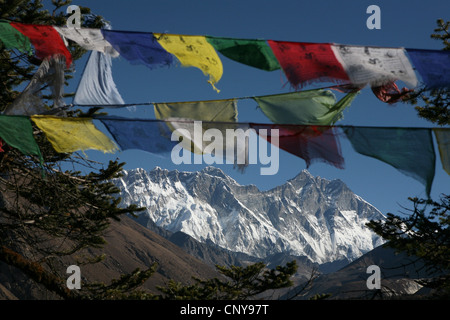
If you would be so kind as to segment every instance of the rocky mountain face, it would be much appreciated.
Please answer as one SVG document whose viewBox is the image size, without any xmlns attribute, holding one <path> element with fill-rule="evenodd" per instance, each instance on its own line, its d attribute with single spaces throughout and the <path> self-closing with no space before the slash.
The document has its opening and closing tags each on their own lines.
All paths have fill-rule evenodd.
<svg viewBox="0 0 450 320">
<path fill-rule="evenodd" d="M 122 216 L 120 221 L 113 221 L 105 236 L 106 244 L 102 249 L 94 249 L 90 248 L 82 253 L 87 257 L 94 257 L 101 254 L 105 254 L 105 259 L 98 263 L 80 266 L 82 281 L 110 283 L 112 279 L 119 279 L 121 275 L 133 272 L 136 269 L 145 270 L 150 267 L 153 263 L 157 263 L 158 267 L 155 273 L 143 284 L 143 289 L 156 294 L 161 294 L 156 286 L 166 286 L 170 279 L 187 285 L 193 283 L 193 278 L 208 279 L 221 276 L 214 268 L 189 254 L 172 242 L 143 226 L 129 216 Z M 0 300 L 50 300 L 58 299 L 60 298 L 32 280 L 22 272 L 0 261 Z M 77 255 L 59 258 L 54 267 L 63 279 L 68 277 L 66 271 L 67 267 L 73 264 L 77 264 Z"/>
<path fill-rule="evenodd" d="M 308 300 L 317 295 L 329 294 L 328 299 L 335 300 L 343 299 L 360 300 L 383 299 L 421 299 L 432 296 L 433 291 L 429 288 L 423 287 L 419 280 L 435 278 L 439 276 L 440 274 L 425 267 L 424 262 L 415 256 L 409 256 L 403 252 L 397 252 L 393 249 L 386 246 L 379 246 L 337 271 L 326 274 L 322 274 L 312 282 L 312 285 L 305 291 L 305 284 L 301 282 L 298 286 L 290 287 L 284 295 L 278 299 Z M 376 266 L 380 268 L 380 289 L 376 290 L 367 286 L 367 281 L 373 272 L 368 272 L 368 266 Z"/>
<path fill-rule="evenodd" d="M 121 196 L 124 205 L 133 203 L 147 208 L 138 219 L 145 225 L 155 225 L 181 237 L 180 232 L 188 235 L 200 242 L 261 259 L 282 254 L 300 257 L 307 257 L 312 263 L 327 264 L 339 261 L 352 261 L 381 244 L 382 240 L 368 229 L 365 225 L 371 219 L 377 220 L 385 218 L 377 209 L 355 194 L 340 180 L 331 181 L 318 177 L 314 177 L 306 170 L 284 184 L 267 191 L 262 191 L 253 185 L 242 186 L 218 168 L 208 167 L 198 172 L 189 172 L 169 171 L 157 167 L 151 171 L 140 169 L 125 171 L 123 177 L 114 181 L 121 190 Z"/>
</svg>

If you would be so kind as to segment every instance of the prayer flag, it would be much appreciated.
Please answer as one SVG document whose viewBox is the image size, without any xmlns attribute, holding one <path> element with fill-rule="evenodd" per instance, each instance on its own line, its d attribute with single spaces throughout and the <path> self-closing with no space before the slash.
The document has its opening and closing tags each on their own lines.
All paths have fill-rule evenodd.
<svg viewBox="0 0 450 320">
<path fill-rule="evenodd" d="M 330 44 L 289 42 L 268 40 L 268 42 L 273 51 L 287 78 L 294 88 L 300 88 L 313 83 L 318 82 L 349 83 L 347 74 L 340 63 L 335 56 Z"/>
<path fill-rule="evenodd" d="M 371 89 L 375 96 L 380 100 L 387 103 L 392 104 L 393 104 L 407 97 L 409 93 L 413 91 L 413 89 L 402 88 L 404 89 L 400 90 L 396 84 L 393 81 L 388 83 L 381 86 L 373 86 Z"/>
<path fill-rule="evenodd" d="M 21 33 L 16 29 L 10 25 L 9 21 L 4 20 L 0 20 L 0 40 L 4 45 L 6 49 L 17 49 L 20 51 L 29 55 L 32 55 L 32 51 L 31 44 L 28 38 Z"/>
<path fill-rule="evenodd" d="M 104 37 L 101 29 L 87 28 L 73 28 L 63 27 L 53 26 L 63 37 L 71 40 L 75 42 L 80 46 L 86 50 L 92 50 L 101 52 L 107 54 L 111 55 L 113 57 L 118 57 L 119 53 L 112 46 Z"/>
<path fill-rule="evenodd" d="M 114 82 L 112 74 L 112 66 L 111 55 L 96 51 L 92 51 L 90 55 L 74 97 L 73 103 L 79 105 L 114 105 L 125 104 Z"/>
<path fill-rule="evenodd" d="M 170 153 L 176 144 L 176 142 L 171 140 L 172 133 L 164 121 L 146 120 L 119 118 L 113 118 L 110 117 L 106 118 L 98 118 L 106 127 L 122 150 L 136 149 L 145 151 L 154 154 L 161 154 Z"/>
<path fill-rule="evenodd" d="M 162 120 L 170 118 L 183 118 L 195 120 L 222 122 L 236 122 L 238 114 L 236 100 L 234 99 L 228 99 L 224 100 L 216 100 L 192 102 L 162 103 L 155 103 L 154 106 L 156 118 Z"/>
<path fill-rule="evenodd" d="M 29 38 L 31 42 L 35 49 L 35 53 L 38 58 L 42 60 L 51 57 L 55 55 L 63 55 L 66 60 L 66 66 L 69 68 L 72 62 L 72 57 L 69 51 L 65 45 L 63 40 L 59 34 L 53 26 L 42 25 L 20 24 L 22 23 L 11 22 L 11 25 L 15 28 L 25 36 Z"/>
<path fill-rule="evenodd" d="M 332 49 L 345 70 L 352 84 L 357 86 L 362 87 L 368 84 L 375 87 L 384 85 L 396 80 L 400 80 L 412 87 L 417 86 L 417 78 L 410 62 L 403 48 L 385 48 L 362 46 L 338 45 L 332 45 Z"/>
<path fill-rule="evenodd" d="M 249 163 L 249 137 L 253 131 L 250 128 L 249 124 L 239 123 L 211 122 L 193 121 L 189 119 L 172 118 L 167 120 L 174 129 L 173 136 L 182 141 L 178 145 L 178 152 L 184 149 L 203 156 L 204 161 L 209 164 L 215 163 L 220 164 L 224 163 L 237 165 L 239 169 L 243 170 Z"/>
<path fill-rule="evenodd" d="M 173 56 L 164 49 L 161 46 L 155 38 L 153 34 L 148 32 L 133 32 L 108 30 L 102 29 L 102 33 L 104 37 L 120 55 L 133 64 L 143 64 L 151 69 L 155 68 L 157 66 L 167 66 L 173 63 Z"/>
<path fill-rule="evenodd" d="M 359 91 L 347 93 L 337 104 L 335 96 L 331 91 L 319 89 L 277 95 L 263 96 L 252 98 L 256 101 L 263 112 L 273 123 L 282 124 L 319 125 L 332 125 L 342 117 L 342 111 L 349 106 Z"/>
<path fill-rule="evenodd" d="M 258 134 L 269 142 L 274 143 L 271 138 L 273 128 L 278 130 L 278 144 L 274 144 L 279 148 L 299 157 L 305 160 L 307 167 L 316 162 L 323 162 L 336 167 L 340 169 L 344 169 L 344 159 L 341 154 L 340 144 L 333 127 L 329 127 L 290 125 L 250 124 L 251 128 L 255 129 Z M 266 129 L 267 135 L 261 133 L 261 129 Z"/>
<path fill-rule="evenodd" d="M 53 57 L 45 58 L 36 72 L 26 87 L 14 101 L 5 108 L 4 114 L 13 115 L 30 115 L 39 114 L 49 110 L 43 100 L 43 88 L 47 87 L 50 89 L 53 102 L 53 110 L 64 106 L 63 94 L 64 92 L 64 71 L 65 65 L 63 56 L 58 55 Z"/>
<path fill-rule="evenodd" d="M 207 36 L 206 39 L 215 49 L 228 58 L 234 60 L 243 64 L 268 71 L 276 70 L 281 68 L 272 50 L 265 40 L 238 39 L 215 37 Z"/>
<path fill-rule="evenodd" d="M 231 99 L 229 100 L 203 101 L 195 102 L 165 103 L 160 103 L 154 104 L 155 114 L 156 118 L 162 120 L 173 119 L 177 118 L 182 119 L 199 120 L 211 123 L 208 124 L 204 123 L 205 130 L 213 126 L 212 122 L 237 122 L 237 111 L 236 100 Z M 188 144 L 184 144 L 185 148 L 189 149 L 196 153 L 202 152 L 189 142 Z M 167 124 L 171 130 L 177 129 L 169 122 Z"/>
<path fill-rule="evenodd" d="M 33 121 L 46 135 L 47 138 L 58 153 L 69 153 L 81 150 L 81 151 L 92 149 L 99 150 L 105 152 L 112 153 L 117 150 L 117 146 L 107 136 L 97 129 L 93 123 L 91 118 L 64 118 L 49 116 L 30 116 Z"/>
<path fill-rule="evenodd" d="M 223 65 L 213 46 L 206 40 L 205 36 L 194 36 L 178 35 L 158 34 L 154 34 L 161 46 L 169 52 L 177 57 L 182 66 L 199 68 L 205 75 L 209 75 L 210 78 L 208 82 L 212 85 L 215 90 L 218 91 L 215 86 L 222 76 L 223 72 Z"/>
<path fill-rule="evenodd" d="M 372 157 L 389 164 L 404 174 L 417 180 L 426 186 L 426 192 L 428 196 L 430 195 L 431 187 L 435 172 L 435 154 L 432 137 L 430 129 L 402 128 L 359 127 L 345 127 L 344 131 L 347 137 L 356 151 L 361 154 Z"/>
<path fill-rule="evenodd" d="M 448 128 L 435 128 L 433 130 L 436 137 L 437 142 L 439 150 L 441 162 L 444 170 L 450 175 L 450 129 Z"/>
<path fill-rule="evenodd" d="M 414 66 L 418 71 L 426 86 L 431 89 L 435 88 L 450 87 L 450 51 L 436 50 L 406 49 L 407 52 Z"/>
<path fill-rule="evenodd" d="M 0 115 L 0 138 L 4 141 L 10 146 L 17 149 L 26 155 L 32 155 L 36 156 L 40 159 L 41 165 L 43 162 L 43 158 L 40 151 L 39 147 L 36 142 L 33 135 L 33 128 L 31 122 L 29 118 L 24 116 L 10 116 Z"/>
</svg>

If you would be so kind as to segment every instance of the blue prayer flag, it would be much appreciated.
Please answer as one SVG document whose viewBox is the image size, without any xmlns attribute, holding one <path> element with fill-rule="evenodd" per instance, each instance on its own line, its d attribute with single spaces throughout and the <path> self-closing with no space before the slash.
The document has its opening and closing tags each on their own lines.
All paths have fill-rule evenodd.
<svg viewBox="0 0 450 320">
<path fill-rule="evenodd" d="M 153 154 L 169 154 L 178 143 L 178 141 L 171 141 L 172 132 L 168 127 L 164 121 L 130 119 L 115 117 L 113 118 L 110 117 L 106 118 L 98 118 L 106 127 L 122 150 L 135 149 L 146 151 Z"/>
<path fill-rule="evenodd" d="M 102 32 L 105 38 L 113 47 L 117 51 L 132 64 L 143 64 L 150 68 L 153 68 L 159 65 L 170 65 L 173 61 L 173 55 L 165 50 L 159 43 L 153 34 L 149 32 L 138 32 L 116 31 L 102 29 Z"/>
<path fill-rule="evenodd" d="M 435 88 L 450 87 L 450 51 L 434 50 L 411 49 L 407 49 L 407 52 L 414 66 L 421 76 L 425 84 L 429 88 Z"/>
<path fill-rule="evenodd" d="M 365 127 L 345 127 L 344 131 L 356 152 L 382 161 L 392 166 L 404 174 L 417 180 L 426 186 L 426 191 L 428 197 L 430 194 L 431 188 L 435 173 L 435 152 L 433 142 L 431 129 Z"/>
</svg>

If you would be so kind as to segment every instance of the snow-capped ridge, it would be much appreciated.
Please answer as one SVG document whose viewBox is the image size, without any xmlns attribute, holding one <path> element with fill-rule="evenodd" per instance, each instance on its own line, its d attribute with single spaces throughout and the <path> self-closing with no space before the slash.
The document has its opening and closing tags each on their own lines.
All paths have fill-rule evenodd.
<svg viewBox="0 0 450 320">
<path fill-rule="evenodd" d="M 182 231 L 202 242 L 211 241 L 219 246 L 232 251 L 245 253 L 260 258 L 279 253 L 286 253 L 298 256 L 306 256 L 313 262 L 324 263 L 344 259 L 351 261 L 381 244 L 380 238 L 369 230 L 365 224 L 371 219 L 383 219 L 383 215 L 375 208 L 355 194 L 340 180 L 331 181 L 311 175 L 308 171 L 304 170 L 284 184 L 267 191 L 261 191 L 255 186 L 242 186 L 218 168 L 208 167 L 196 172 L 169 171 L 156 166 L 151 172 L 140 169 L 128 170 L 122 178 L 116 180 L 116 185 L 122 190 L 121 195 L 124 205 L 134 203 L 147 209 L 145 214 L 159 226 L 173 232 Z"/>
</svg>

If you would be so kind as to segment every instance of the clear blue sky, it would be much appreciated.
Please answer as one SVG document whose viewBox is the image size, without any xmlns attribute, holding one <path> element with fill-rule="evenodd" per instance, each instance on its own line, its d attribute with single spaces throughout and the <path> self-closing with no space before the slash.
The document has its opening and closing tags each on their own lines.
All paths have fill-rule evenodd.
<svg viewBox="0 0 450 320">
<path fill-rule="evenodd" d="M 221 36 L 225 37 L 306 42 L 330 42 L 346 44 L 433 49 L 441 49 L 441 43 L 430 38 L 438 18 L 450 20 L 450 4 L 449 0 L 407 1 L 330 1 L 316 0 L 312 1 L 218 0 L 170 0 L 158 1 L 74 0 L 72 4 L 91 7 L 93 13 L 103 16 L 115 30 L 142 31 L 177 34 Z M 221 92 L 217 94 L 206 81 L 208 79 L 198 69 L 175 67 L 151 70 L 142 65 L 132 65 L 122 58 L 113 60 L 113 77 L 120 92 L 126 103 L 188 101 L 233 98 L 290 92 L 290 88 L 281 70 L 268 72 L 237 63 L 221 56 L 224 67 L 224 75 L 217 85 Z M 328 179 L 341 179 L 357 194 L 384 212 L 398 213 L 402 206 L 408 206 L 407 198 L 411 196 L 425 197 L 425 187 L 418 182 L 400 173 L 388 165 L 356 153 L 345 139 L 341 139 L 342 151 L 347 168 L 341 170 L 325 164 L 313 164 L 308 170 L 313 174 Z M 345 113 L 344 119 L 337 124 L 380 126 L 434 126 L 418 118 L 412 106 L 400 104 L 392 106 L 383 103 L 375 98 L 370 89 L 365 88 Z M 280 170 L 276 176 L 260 176 L 258 165 L 252 165 L 243 173 L 234 170 L 232 165 L 218 166 L 241 184 L 255 184 L 263 191 L 284 183 L 306 168 L 304 160 L 281 151 L 280 158 Z M 190 165 L 176 166 L 168 159 L 162 159 L 142 151 L 126 151 L 108 155 L 89 150 L 88 155 L 91 159 L 104 162 L 117 158 L 127 163 L 126 170 L 140 167 L 150 170 L 157 166 L 171 170 L 192 171 L 201 169 L 206 165 Z M 256 109 L 255 101 L 238 101 L 239 122 L 268 122 L 264 115 Z M 450 177 L 444 172 L 437 155 L 436 172 L 431 194 L 434 199 L 450 189 Z M 367 6 L 377 4 L 381 9 L 381 30 L 369 30 L 366 26 Z M 124 109 L 109 113 L 129 117 L 154 118 L 152 106 L 138 108 L 135 112 Z M 77 75 L 71 82 L 67 91 L 74 91 L 88 56 L 75 63 Z"/>
</svg>

